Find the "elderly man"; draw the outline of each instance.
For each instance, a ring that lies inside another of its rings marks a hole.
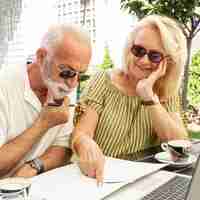
[[[60,25],[56,26],[52,26],[44,36],[42,40],[40,48],[36,52],[36,58],[34,62],[26,66],[17,66],[14,68],[3,68],[0,73],[0,177],[17,176],[30,177],[51,169],[61,166],[66,163],[71,155],[71,151],[67,148],[68,144],[69,135],[72,129],[72,115],[70,115],[68,94],[77,86],[79,78],[79,73],[86,71],[91,57],[91,49],[90,40],[87,34],[77,26],[71,25]]]

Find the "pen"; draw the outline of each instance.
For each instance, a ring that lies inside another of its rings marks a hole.
[[[67,105],[70,107],[74,107],[78,104],[71,104]]]
[[[97,181],[97,186],[99,187],[103,187],[103,181]]]
[[[135,160],[138,162],[144,161],[150,159],[154,158],[155,155],[151,154],[153,155],[149,155],[142,158]]]
[[[59,98],[61,99],[53,99],[53,102],[48,103],[48,106],[61,106],[63,104],[64,98]],[[75,107],[77,105],[75,104],[70,104],[67,106],[71,107]]]
[[[63,104],[53,103],[48,103],[48,106],[61,106]],[[70,104],[67,106],[71,107],[75,107],[77,105],[75,104]]]
[[[105,181],[102,183],[108,184],[112,184],[125,182],[126,181],[116,180],[107,180],[109,181]]]

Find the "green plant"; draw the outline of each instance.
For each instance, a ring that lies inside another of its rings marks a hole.
[[[75,95],[77,95],[76,99],[79,100],[81,93],[82,92],[84,88],[87,83],[88,79],[89,81],[90,75],[88,74],[81,74],[79,79],[79,83],[77,89],[77,94]]]
[[[109,69],[114,67],[112,60],[110,56],[109,50],[108,47],[105,47],[104,52],[104,59],[102,64],[101,65],[97,65],[97,67],[104,70]]]
[[[200,49],[192,58],[192,62],[190,66],[189,74],[189,78],[188,91],[189,103],[195,106],[199,104],[200,104]]]
[[[193,131],[189,130],[188,133],[190,138],[200,139],[200,131]]]

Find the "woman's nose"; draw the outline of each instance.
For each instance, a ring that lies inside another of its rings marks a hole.
[[[158,65],[154,66],[156,65],[150,61],[147,54],[145,55],[141,58],[139,58],[137,64],[138,62],[138,66],[139,65],[146,69],[153,69]]]
[[[138,59],[138,60],[140,63],[141,64],[149,64],[150,62],[150,61],[147,54],[144,55],[144,56]]]

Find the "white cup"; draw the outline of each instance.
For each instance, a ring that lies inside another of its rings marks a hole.
[[[165,151],[170,153],[174,156],[176,156],[180,158],[184,158],[188,157],[190,152],[191,152],[191,142],[187,140],[172,140],[161,144],[161,148]]]
[[[11,177],[13,178],[8,178],[0,180],[0,191],[1,199],[4,200],[29,200],[29,192],[31,184],[31,183],[30,179],[21,177]]]

